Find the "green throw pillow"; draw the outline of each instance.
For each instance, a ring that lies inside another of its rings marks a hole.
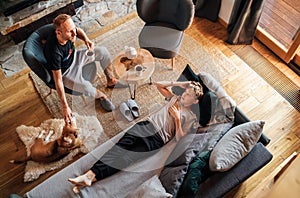
[[[199,184],[207,179],[210,175],[209,164],[208,164],[211,151],[203,151],[193,158],[193,159],[189,165],[187,173],[185,176],[182,186],[181,186],[179,194],[182,196],[191,196],[195,195],[199,187]]]

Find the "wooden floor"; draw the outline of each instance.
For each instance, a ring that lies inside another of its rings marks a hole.
[[[227,37],[227,32],[225,28],[218,23],[213,23],[203,19],[195,18],[193,26],[186,32],[196,40],[202,36],[206,37],[238,67],[238,72],[231,77],[229,82],[224,86],[229,95],[235,100],[240,108],[253,120],[261,119],[267,121],[263,132],[271,138],[271,143],[267,146],[274,156],[272,161],[264,168],[258,172],[241,185],[237,190],[233,191],[227,197],[245,197],[254,192],[267,176],[281,164],[281,162],[295,151],[300,151],[300,115],[297,111],[253,71],[233,52],[237,49],[242,49],[244,46],[233,46],[227,45],[224,41]],[[21,195],[35,186],[57,171],[48,172],[35,181],[30,183],[24,183],[23,178],[25,165],[21,164],[17,165],[8,163],[9,159],[14,158],[17,152],[25,152],[22,142],[18,138],[14,128],[20,125],[28,125],[37,126],[44,120],[51,118],[50,114],[37,93],[28,75],[29,69],[24,70],[11,78],[6,78],[0,73],[0,170],[0,197],[7,197],[11,193],[17,193]],[[259,51],[268,58],[271,62],[299,85],[300,85],[299,77],[295,74],[284,64],[257,42],[255,40],[253,47]]]

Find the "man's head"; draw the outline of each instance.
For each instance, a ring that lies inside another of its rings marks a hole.
[[[192,81],[187,87],[183,93],[180,101],[182,105],[187,106],[191,106],[193,104],[197,104],[203,95],[203,89],[200,83]]]
[[[64,14],[60,14],[53,20],[53,24],[55,28],[56,35],[58,39],[58,41],[62,44],[64,44],[69,40],[73,42],[76,40],[76,35],[77,35],[76,31],[76,27],[70,15]]]

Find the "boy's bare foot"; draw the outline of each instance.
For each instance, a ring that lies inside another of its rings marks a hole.
[[[81,175],[75,178],[69,178],[68,181],[72,183],[74,185],[73,190],[74,193],[79,193],[80,189],[85,188],[83,187],[91,186],[92,182],[95,182],[96,180],[95,176],[97,176],[90,170],[83,175]]]
[[[78,194],[79,193],[81,188],[84,188],[81,186],[82,187],[78,186],[74,186],[72,190],[73,190],[74,193]]]
[[[80,176],[79,176],[75,178],[70,178],[67,180],[73,184],[73,185],[78,186],[83,186],[83,187],[87,186],[91,186],[92,182],[92,179],[88,178],[89,177],[85,174]]]

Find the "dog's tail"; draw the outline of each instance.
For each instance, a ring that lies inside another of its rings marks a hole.
[[[17,159],[11,160],[8,162],[18,164],[26,162],[32,159],[31,158],[30,156],[26,156],[28,157],[21,159]]]

